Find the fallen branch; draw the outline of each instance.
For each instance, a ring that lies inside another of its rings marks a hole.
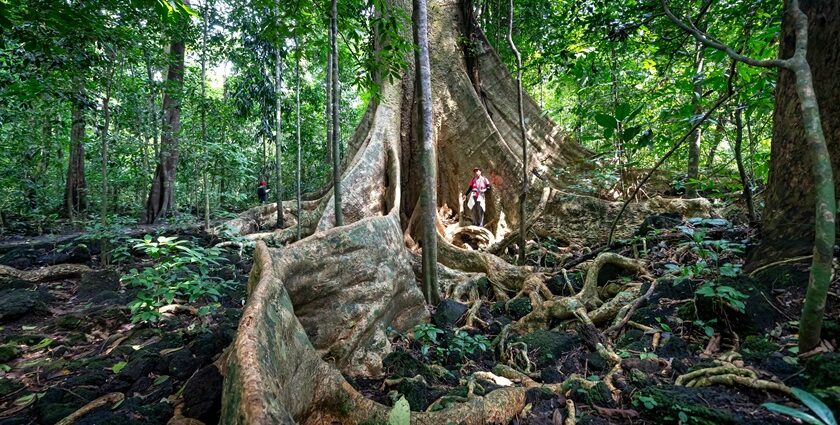
[[[31,282],[38,282],[54,280],[72,277],[77,277],[92,270],[88,266],[77,264],[58,264],[60,265],[45,266],[32,271],[20,270],[4,265],[0,265],[0,279],[5,278],[11,278]]]
[[[88,403],[79,409],[57,423],[56,425],[70,425],[74,423],[85,415],[102,406],[119,402],[125,399],[125,395],[122,393],[111,393],[100,397]]]

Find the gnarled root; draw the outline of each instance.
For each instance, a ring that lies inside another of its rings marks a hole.
[[[518,326],[527,332],[545,327],[551,319],[563,320],[577,317],[580,321],[584,317],[595,325],[612,320],[624,306],[639,297],[639,285],[630,285],[605,303],[601,299],[598,294],[598,283],[599,275],[604,266],[608,264],[617,266],[636,273],[641,273],[644,269],[641,261],[625,257],[612,253],[602,253],[594,261],[587,272],[583,288],[576,295],[565,297],[549,297],[544,294],[547,289],[538,291],[541,296],[546,297],[545,301],[535,299],[535,291],[531,290],[529,296],[532,302],[533,311],[518,321]]]
[[[719,384],[731,386],[738,385],[760,390],[768,390],[778,391],[789,395],[792,393],[790,388],[782,383],[759,379],[756,372],[727,359],[725,360],[715,360],[717,366],[696,370],[677,377],[675,384],[688,387],[701,387],[715,385]]]

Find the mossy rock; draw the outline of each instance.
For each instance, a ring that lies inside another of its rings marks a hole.
[[[419,382],[410,382],[406,380],[397,385],[395,389],[406,398],[412,411],[424,411],[435,401],[446,394],[446,390],[425,385]]]
[[[521,337],[517,341],[527,344],[529,352],[534,354],[536,364],[539,369],[554,364],[563,354],[572,350],[581,343],[580,338],[575,334],[567,332],[561,332],[545,330],[539,330]]]
[[[643,331],[636,329],[631,329],[626,331],[622,337],[616,342],[616,348],[625,350],[636,351],[644,351],[651,347],[652,338],[644,333]]]
[[[599,382],[591,388],[587,389],[583,388],[579,383],[575,382],[572,385],[569,392],[572,399],[579,404],[594,405],[606,407],[609,407],[613,405],[612,395],[609,389],[604,382]]]
[[[764,282],[759,281],[743,276],[719,281],[718,286],[728,286],[748,297],[742,300],[744,307],[744,311],[740,312],[724,303],[721,299],[714,297],[696,296],[695,303],[697,318],[707,322],[717,319],[715,327],[721,330],[730,330],[740,335],[757,334],[764,334],[774,327],[776,323],[785,319],[767,302],[772,294]]]
[[[822,353],[811,358],[806,364],[806,372],[809,377],[809,388],[814,389],[840,386],[840,353],[832,352],[834,353]]]
[[[23,386],[20,382],[3,378],[0,378],[0,399],[11,393],[18,390]]]
[[[761,418],[756,418],[739,415],[738,413],[726,410],[721,407],[731,404],[736,405],[747,401],[743,399],[734,397],[724,390],[713,388],[691,388],[668,385],[666,386],[652,386],[645,388],[638,392],[634,400],[634,404],[642,416],[659,424],[676,424],[685,422],[680,417],[689,418],[687,423],[709,425],[733,424],[731,425],[767,423]]]
[[[0,363],[5,363],[14,359],[18,357],[19,353],[19,349],[15,345],[11,344],[7,344],[3,345],[0,345]]]
[[[532,311],[532,307],[531,302],[529,298],[517,298],[507,303],[507,312],[515,321],[523,317]]]
[[[420,375],[428,381],[432,381],[435,377],[433,373],[427,365],[414,357],[409,352],[398,350],[387,355],[383,360],[383,368],[390,376],[395,377],[411,378]]]
[[[78,328],[82,323],[82,318],[74,315],[65,315],[58,321],[57,325],[60,329],[67,330],[74,330]]]
[[[779,350],[780,346],[768,340],[766,336],[752,335],[748,335],[741,347],[741,352],[743,359],[752,362],[760,362],[766,358],[770,354]]]

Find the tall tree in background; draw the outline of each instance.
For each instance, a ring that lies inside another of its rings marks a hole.
[[[415,50],[415,75],[419,101],[419,132],[421,180],[420,203],[422,246],[422,267],[423,291],[427,303],[437,305],[440,301],[440,294],[438,288],[437,263],[437,229],[436,225],[437,209],[437,158],[434,138],[431,79],[428,39],[428,22],[426,0],[413,0],[413,31],[414,41],[417,46]]]
[[[507,41],[516,58],[517,74],[516,82],[517,86],[518,105],[519,125],[522,149],[522,186],[519,198],[519,209],[520,213],[519,228],[519,263],[524,265],[526,257],[526,221],[525,202],[529,188],[528,173],[527,138],[527,133],[525,125],[523,102],[522,75],[522,62],[520,53],[513,40],[513,15],[514,7],[513,0],[509,0],[509,13]]]
[[[77,84],[78,89],[74,95],[72,101],[70,145],[70,152],[68,168],[65,186],[65,211],[68,218],[72,220],[77,214],[85,211],[87,207],[85,168],[85,155],[84,142],[86,127],[84,112],[86,102],[84,84],[81,80]]]
[[[275,73],[274,77],[275,123],[275,157],[274,172],[276,191],[277,215],[276,228],[282,228],[286,225],[284,223],[283,204],[282,161],[282,67],[283,56],[281,49],[282,38],[281,38],[278,30],[275,36]],[[279,29],[280,16],[280,0],[276,0],[275,5],[275,21]]]
[[[202,16],[202,42],[201,65],[201,99],[200,118],[203,162],[202,167],[202,180],[204,199],[204,230],[210,230],[210,198],[208,184],[208,170],[209,166],[208,155],[208,146],[209,142],[207,134],[206,122],[207,108],[206,85],[207,45],[209,15],[212,6],[205,0]]]
[[[302,53],[302,49],[300,43],[300,36],[296,34],[295,41],[295,67],[296,93],[295,100],[296,122],[295,128],[296,136],[295,184],[296,202],[296,217],[298,217],[296,225],[296,238],[298,241],[301,237],[301,222],[300,217],[302,217],[301,176],[301,124],[300,107],[301,103],[300,98],[301,85],[300,78],[300,62]],[[298,32],[298,27],[295,31]]]
[[[687,177],[688,183],[686,191],[686,196],[690,198],[695,198],[699,196],[697,184],[700,178],[699,167],[701,153],[700,152],[701,143],[703,136],[703,131],[702,127],[697,127],[689,137],[689,142],[687,172]],[[705,59],[705,47],[699,41],[695,41],[695,50],[693,59],[692,96],[693,113],[696,118],[703,114],[703,104],[702,106]],[[705,25],[703,25],[704,16],[711,4],[711,0],[704,0],[697,18],[695,22],[701,31],[705,31]]]
[[[339,116],[340,94],[340,85],[338,67],[338,45],[337,38],[338,34],[337,23],[337,0],[332,0],[331,5],[330,28],[330,48],[332,61],[329,68],[331,73],[331,88],[330,99],[332,104],[330,108],[331,116],[331,130],[333,177],[334,207],[335,215],[335,226],[341,226],[344,224],[342,208],[341,187],[340,152],[340,135]]]
[[[184,77],[185,44],[182,35],[175,35],[169,49],[170,60],[168,68],[163,101],[164,118],[159,153],[158,161],[146,205],[145,222],[150,225],[167,214],[169,210],[174,208],[174,191],[175,179],[179,155],[179,140],[181,128],[181,97],[183,89]],[[189,0],[183,0],[184,5],[189,6]]]

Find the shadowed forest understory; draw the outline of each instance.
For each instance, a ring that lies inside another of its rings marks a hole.
[[[347,0],[282,2],[274,0],[72,0],[0,1],[0,141],[5,149],[0,178],[0,425],[141,424],[835,424],[840,402],[840,279],[836,275],[836,174],[840,165],[840,4],[834,0],[743,1]]]

